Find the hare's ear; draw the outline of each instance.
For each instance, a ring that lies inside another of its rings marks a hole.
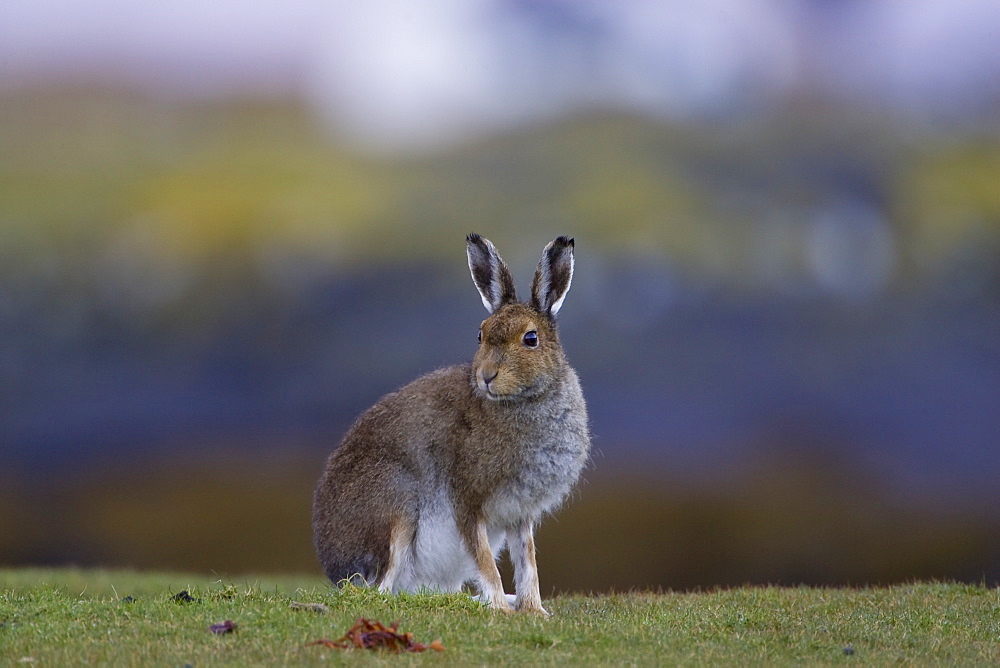
[[[467,235],[467,250],[469,267],[474,282],[481,296],[484,305],[491,314],[504,304],[516,301],[515,288],[513,279],[506,265],[497,252],[493,244],[487,239],[475,233]]]
[[[543,313],[553,316],[557,314],[570,287],[574,268],[574,240],[561,235],[548,244],[544,249],[533,280],[531,302],[532,306]]]

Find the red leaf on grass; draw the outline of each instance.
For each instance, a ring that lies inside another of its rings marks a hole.
[[[345,649],[385,649],[395,653],[406,652],[422,652],[429,649],[441,652],[446,649],[439,639],[427,645],[415,641],[412,633],[398,633],[398,622],[393,623],[387,627],[380,622],[361,617],[342,637],[335,641],[322,639],[308,643],[305,646],[322,645],[328,648]]]

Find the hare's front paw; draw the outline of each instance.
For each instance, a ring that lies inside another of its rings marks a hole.
[[[551,615],[541,605],[540,601],[522,600],[516,603],[515,608],[518,612],[533,614],[545,617],[550,617]]]
[[[491,609],[495,611],[502,612],[506,614],[513,614],[515,609],[508,601],[505,594],[500,596],[500,597],[490,600],[488,604]]]
[[[513,613],[515,609],[514,605],[516,600],[515,595],[509,594],[501,594],[499,597],[493,598],[486,597],[482,594],[476,594],[472,599],[494,610],[501,611],[507,613]]]

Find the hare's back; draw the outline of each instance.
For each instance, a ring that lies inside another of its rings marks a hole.
[[[468,367],[455,366],[434,371],[383,397],[357,419],[329,458],[318,495],[332,503],[359,503],[365,498],[379,499],[380,495],[392,496],[397,490],[408,490],[425,476],[434,465],[428,456],[429,444],[443,441],[454,423],[454,413],[460,410],[463,394],[469,394]]]
[[[457,412],[461,411],[471,393],[470,369],[468,365],[456,365],[433,371],[386,395],[361,415],[347,433],[338,450],[350,449],[356,447],[387,447],[391,449],[411,447],[449,430]]]

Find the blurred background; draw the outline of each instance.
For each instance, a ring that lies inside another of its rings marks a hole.
[[[1000,6],[992,0],[755,1],[398,0],[213,3],[185,0],[6,1],[0,22],[0,563],[318,574],[309,532],[311,491],[326,458],[357,414],[385,393],[438,366],[470,360],[484,311],[466,270],[464,235],[475,230],[494,240],[525,291],[543,244],[562,233],[577,240],[577,275],[560,320],[564,342],[590,402],[595,451],[584,483],[538,534],[543,591],[705,587],[747,583],[863,584],[941,578],[997,584],[1000,572]]]

